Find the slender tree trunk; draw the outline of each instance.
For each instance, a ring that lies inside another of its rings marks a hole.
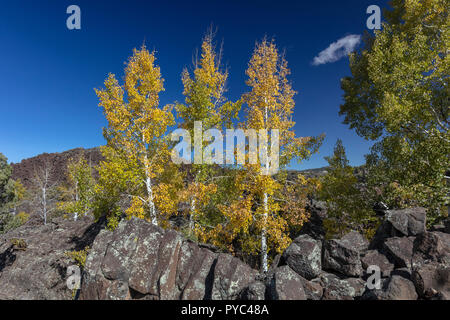
[[[196,200],[194,199],[192,199],[190,208],[189,225],[190,232],[191,236],[193,234],[194,224],[194,214],[196,207]]]
[[[145,165],[146,181],[146,185],[148,197],[148,202],[150,214],[151,221],[153,225],[158,225],[158,222],[156,217],[156,213],[153,196],[151,179],[150,176],[150,171],[147,163],[148,161],[146,156],[145,158]]]
[[[268,197],[267,193],[264,193],[264,214],[263,218],[264,222],[264,225],[261,232],[261,270],[262,272],[266,272],[268,271],[267,252],[267,232],[266,227],[265,225],[267,220],[268,214]]]
[[[268,214],[268,195],[266,191],[264,194],[264,210],[263,223],[263,227],[261,231],[261,271],[263,272],[267,272],[268,270],[267,247],[267,234],[266,225]],[[268,114],[267,99],[265,99],[265,126],[267,129]],[[269,163],[268,150],[266,150],[267,155],[265,160],[266,160],[265,166],[268,173],[269,167]]]
[[[78,189],[78,183],[76,183],[75,190],[75,200],[77,204],[79,200]],[[78,212],[75,212],[74,215],[74,221],[77,221],[78,217]]]
[[[46,187],[43,187],[42,192],[43,190],[43,211],[44,225],[46,225],[47,221],[47,208],[46,191]]]

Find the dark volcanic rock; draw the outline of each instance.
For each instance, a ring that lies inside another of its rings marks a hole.
[[[310,217],[308,221],[303,225],[301,229],[300,234],[304,235],[308,235],[315,239],[323,240],[325,236],[325,229],[323,225],[323,221],[327,216],[327,211],[325,202],[321,201],[315,201],[313,200],[311,204],[307,206],[306,210],[310,213]]]
[[[356,232],[352,231],[340,239],[334,239],[326,241],[325,240],[323,258],[323,265],[324,269],[333,270],[344,275],[357,277],[361,275],[363,270],[361,265],[360,256],[368,246],[368,241],[363,236]]]
[[[390,210],[386,211],[385,221],[380,226],[377,230],[375,235],[370,244],[370,249],[381,249],[385,240],[392,237],[416,236],[425,232],[426,222],[426,209],[418,207],[419,208],[413,208],[397,210]]]
[[[413,263],[417,264],[423,261],[429,260],[434,261],[450,264],[450,234],[439,232],[425,232],[417,237],[414,241],[413,248],[414,253],[413,259]]]
[[[434,262],[429,263],[423,264],[414,268],[412,274],[412,279],[416,289],[420,297],[428,299],[437,299],[450,300],[450,266]]]
[[[449,233],[450,235],[450,217],[449,217],[443,222],[444,226],[444,232]]]
[[[416,236],[425,232],[426,220],[426,208],[411,208],[399,210],[389,210],[386,215],[386,219],[392,226],[396,230],[405,236]]]
[[[271,299],[276,300],[306,300],[306,295],[303,286],[301,276],[295,272],[288,266],[281,266],[275,270],[271,279],[269,286],[269,294]]]
[[[442,299],[446,300],[450,299],[450,234],[439,232],[427,232],[418,236],[414,241],[412,263],[412,280],[420,297],[426,299]]]
[[[366,270],[369,266],[374,265],[379,267],[381,272],[382,277],[388,277],[390,274],[393,269],[394,271],[394,264],[390,263],[386,256],[382,254],[376,250],[369,250],[361,260],[363,269]]]
[[[90,245],[101,228],[101,224],[94,224],[92,219],[84,217],[75,222],[61,218],[55,219],[46,225],[38,225],[26,224],[6,234],[0,236],[0,299],[61,300],[72,299],[72,291],[68,289],[66,284],[67,267],[77,264],[65,255],[66,251],[80,250]],[[25,245],[19,246],[12,244],[21,239]]]
[[[352,278],[342,279],[336,275],[329,273],[322,273],[320,277],[319,276],[320,283],[323,288],[323,300],[351,300],[362,295],[364,291],[365,284],[363,280],[358,278]]]
[[[319,300],[322,298],[323,294],[323,289],[321,284],[320,283],[320,279],[314,279],[310,281],[304,278],[301,278],[303,287],[304,289],[307,300]]]
[[[222,253],[218,255],[216,263],[214,267],[214,279],[212,291],[212,300],[221,300],[233,298],[237,298],[238,293],[242,290],[242,287],[248,284],[250,279],[254,279],[258,273],[243,263],[238,259],[228,254]]]
[[[389,258],[393,261],[396,267],[399,268],[406,267],[411,268],[411,263],[413,252],[413,247],[414,237],[395,237],[387,239],[384,243],[384,251]]]
[[[87,258],[80,298],[85,299],[162,299],[166,300],[181,299],[233,299],[238,298],[238,294],[254,280],[257,273],[238,259],[228,255],[213,252],[184,239],[181,235],[172,230],[164,230],[145,221],[134,218],[128,221],[122,221],[114,232],[104,231],[97,237],[92,250]],[[120,282],[122,290],[116,290],[116,282]]]
[[[240,298],[243,300],[265,300],[266,290],[266,285],[261,281],[257,281],[253,282],[245,288],[243,290]]]
[[[295,239],[283,254],[283,260],[296,272],[303,277],[309,280],[317,277],[321,272],[321,256],[322,246],[320,241],[314,239],[307,235],[301,235]]]
[[[366,291],[361,299],[368,300],[416,300],[418,297],[413,283],[409,280],[401,276],[397,275],[394,275],[390,278],[382,281],[381,289],[366,290]]]
[[[13,163],[11,164],[13,171],[12,178],[21,181],[25,187],[29,188],[33,185],[32,180],[35,176],[35,172],[46,163],[51,169],[51,178],[53,183],[68,183],[67,168],[68,161],[73,158],[76,158],[83,154],[86,160],[94,167],[98,165],[103,158],[99,148],[86,149],[78,148],[59,153],[46,153],[30,158],[22,160],[20,163]]]

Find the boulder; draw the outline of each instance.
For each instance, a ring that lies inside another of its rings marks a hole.
[[[306,295],[303,286],[303,282],[300,275],[299,275],[288,266],[281,266],[275,270],[269,284],[269,294],[271,299],[276,300],[306,300]]]
[[[394,262],[396,268],[402,268],[404,267],[411,268],[411,263],[413,252],[413,247],[414,237],[392,237],[394,238],[389,238],[384,241],[383,247],[384,251],[390,260]]]
[[[377,230],[370,244],[370,249],[380,249],[387,238],[393,237],[416,236],[425,232],[426,230],[426,208],[416,207],[418,208],[412,208],[396,210],[387,210],[384,221]]]
[[[388,210],[386,214],[386,219],[396,231],[400,232],[403,236],[416,236],[425,232],[426,228],[426,209],[418,207],[419,208],[410,208],[398,210]]]
[[[419,264],[423,262],[428,260],[440,262],[450,264],[450,234],[439,232],[425,232],[417,237],[414,241],[413,248],[413,264]]]
[[[444,226],[444,232],[449,233],[450,235],[450,217],[449,217],[443,222]]]
[[[412,274],[412,280],[420,297],[426,299],[436,299],[450,300],[450,266],[436,262],[430,262],[414,267]]]
[[[364,291],[365,282],[361,279],[357,278],[341,278],[334,274],[324,272],[320,275],[319,279],[320,283],[323,288],[323,293],[322,300],[352,300],[362,295]]]
[[[236,299],[241,291],[253,281],[257,272],[236,258],[229,255],[214,252],[185,239],[178,233],[172,230],[164,230],[145,221],[133,217],[133,220],[122,220],[114,232],[104,230],[97,237],[86,261],[81,290],[80,299],[154,299],[163,300],[186,299],[192,300],[209,299]]]
[[[321,300],[321,299],[323,295],[323,289],[320,283],[320,279],[317,278],[310,281],[304,278],[301,278],[303,287],[304,289],[307,300]]]
[[[307,235],[301,235],[294,240],[291,245],[287,248],[283,254],[283,259],[287,265],[301,276],[309,280],[317,277],[321,271],[321,256],[322,246],[320,241],[318,241]]]
[[[261,300],[265,300],[266,286],[262,281],[254,281],[245,288],[243,290],[240,297],[243,300],[254,300],[252,301]]]
[[[315,239],[324,240],[326,232],[323,223],[324,220],[327,216],[327,212],[326,203],[322,201],[318,201],[312,200],[311,204],[307,205],[306,210],[311,214],[307,222],[305,222],[300,231],[300,234],[308,235]]]
[[[368,241],[363,236],[353,230],[340,239],[325,240],[323,258],[323,265],[324,269],[332,270],[348,276],[357,277],[363,273],[360,256],[368,248]]]
[[[77,264],[65,254],[70,251],[81,250],[90,245],[97,234],[102,227],[101,223],[95,223],[90,217],[82,217],[77,221],[61,218],[55,218],[45,226],[40,222],[35,224],[31,221],[20,227],[0,236],[0,296],[2,300],[71,300],[73,292],[67,286],[67,267]]]
[[[403,277],[398,275],[394,275],[388,279],[383,280],[380,289],[366,290],[363,295],[362,299],[367,300],[417,300],[418,296],[415,289],[413,282]]]
[[[394,271],[394,264],[390,263],[386,256],[380,253],[379,251],[375,250],[369,250],[361,259],[362,266],[365,271],[366,271],[369,266],[374,265],[379,267],[380,268],[381,276],[384,277],[388,277],[390,274],[393,269]]]
[[[220,253],[217,258],[214,268],[214,278],[212,290],[212,300],[221,300],[237,298],[239,293],[258,275],[257,271],[252,269],[247,265],[243,263],[238,259],[228,254]]]

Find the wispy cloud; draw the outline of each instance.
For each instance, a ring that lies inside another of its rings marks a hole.
[[[346,56],[353,51],[356,46],[360,43],[361,39],[361,35],[349,35],[343,38],[342,38],[337,41],[332,43],[329,47],[319,53],[314,59],[312,63],[315,66],[323,64],[335,62]]]

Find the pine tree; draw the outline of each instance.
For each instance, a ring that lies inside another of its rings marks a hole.
[[[328,239],[334,236],[343,236],[348,230],[357,230],[365,233],[369,236],[376,221],[373,210],[371,210],[370,200],[364,192],[364,190],[358,188],[358,181],[353,168],[349,164],[342,141],[338,138],[332,157],[325,157],[329,165],[327,169],[327,174],[321,178],[321,187],[319,193],[319,198],[326,202],[327,212],[327,218],[324,223]]]

